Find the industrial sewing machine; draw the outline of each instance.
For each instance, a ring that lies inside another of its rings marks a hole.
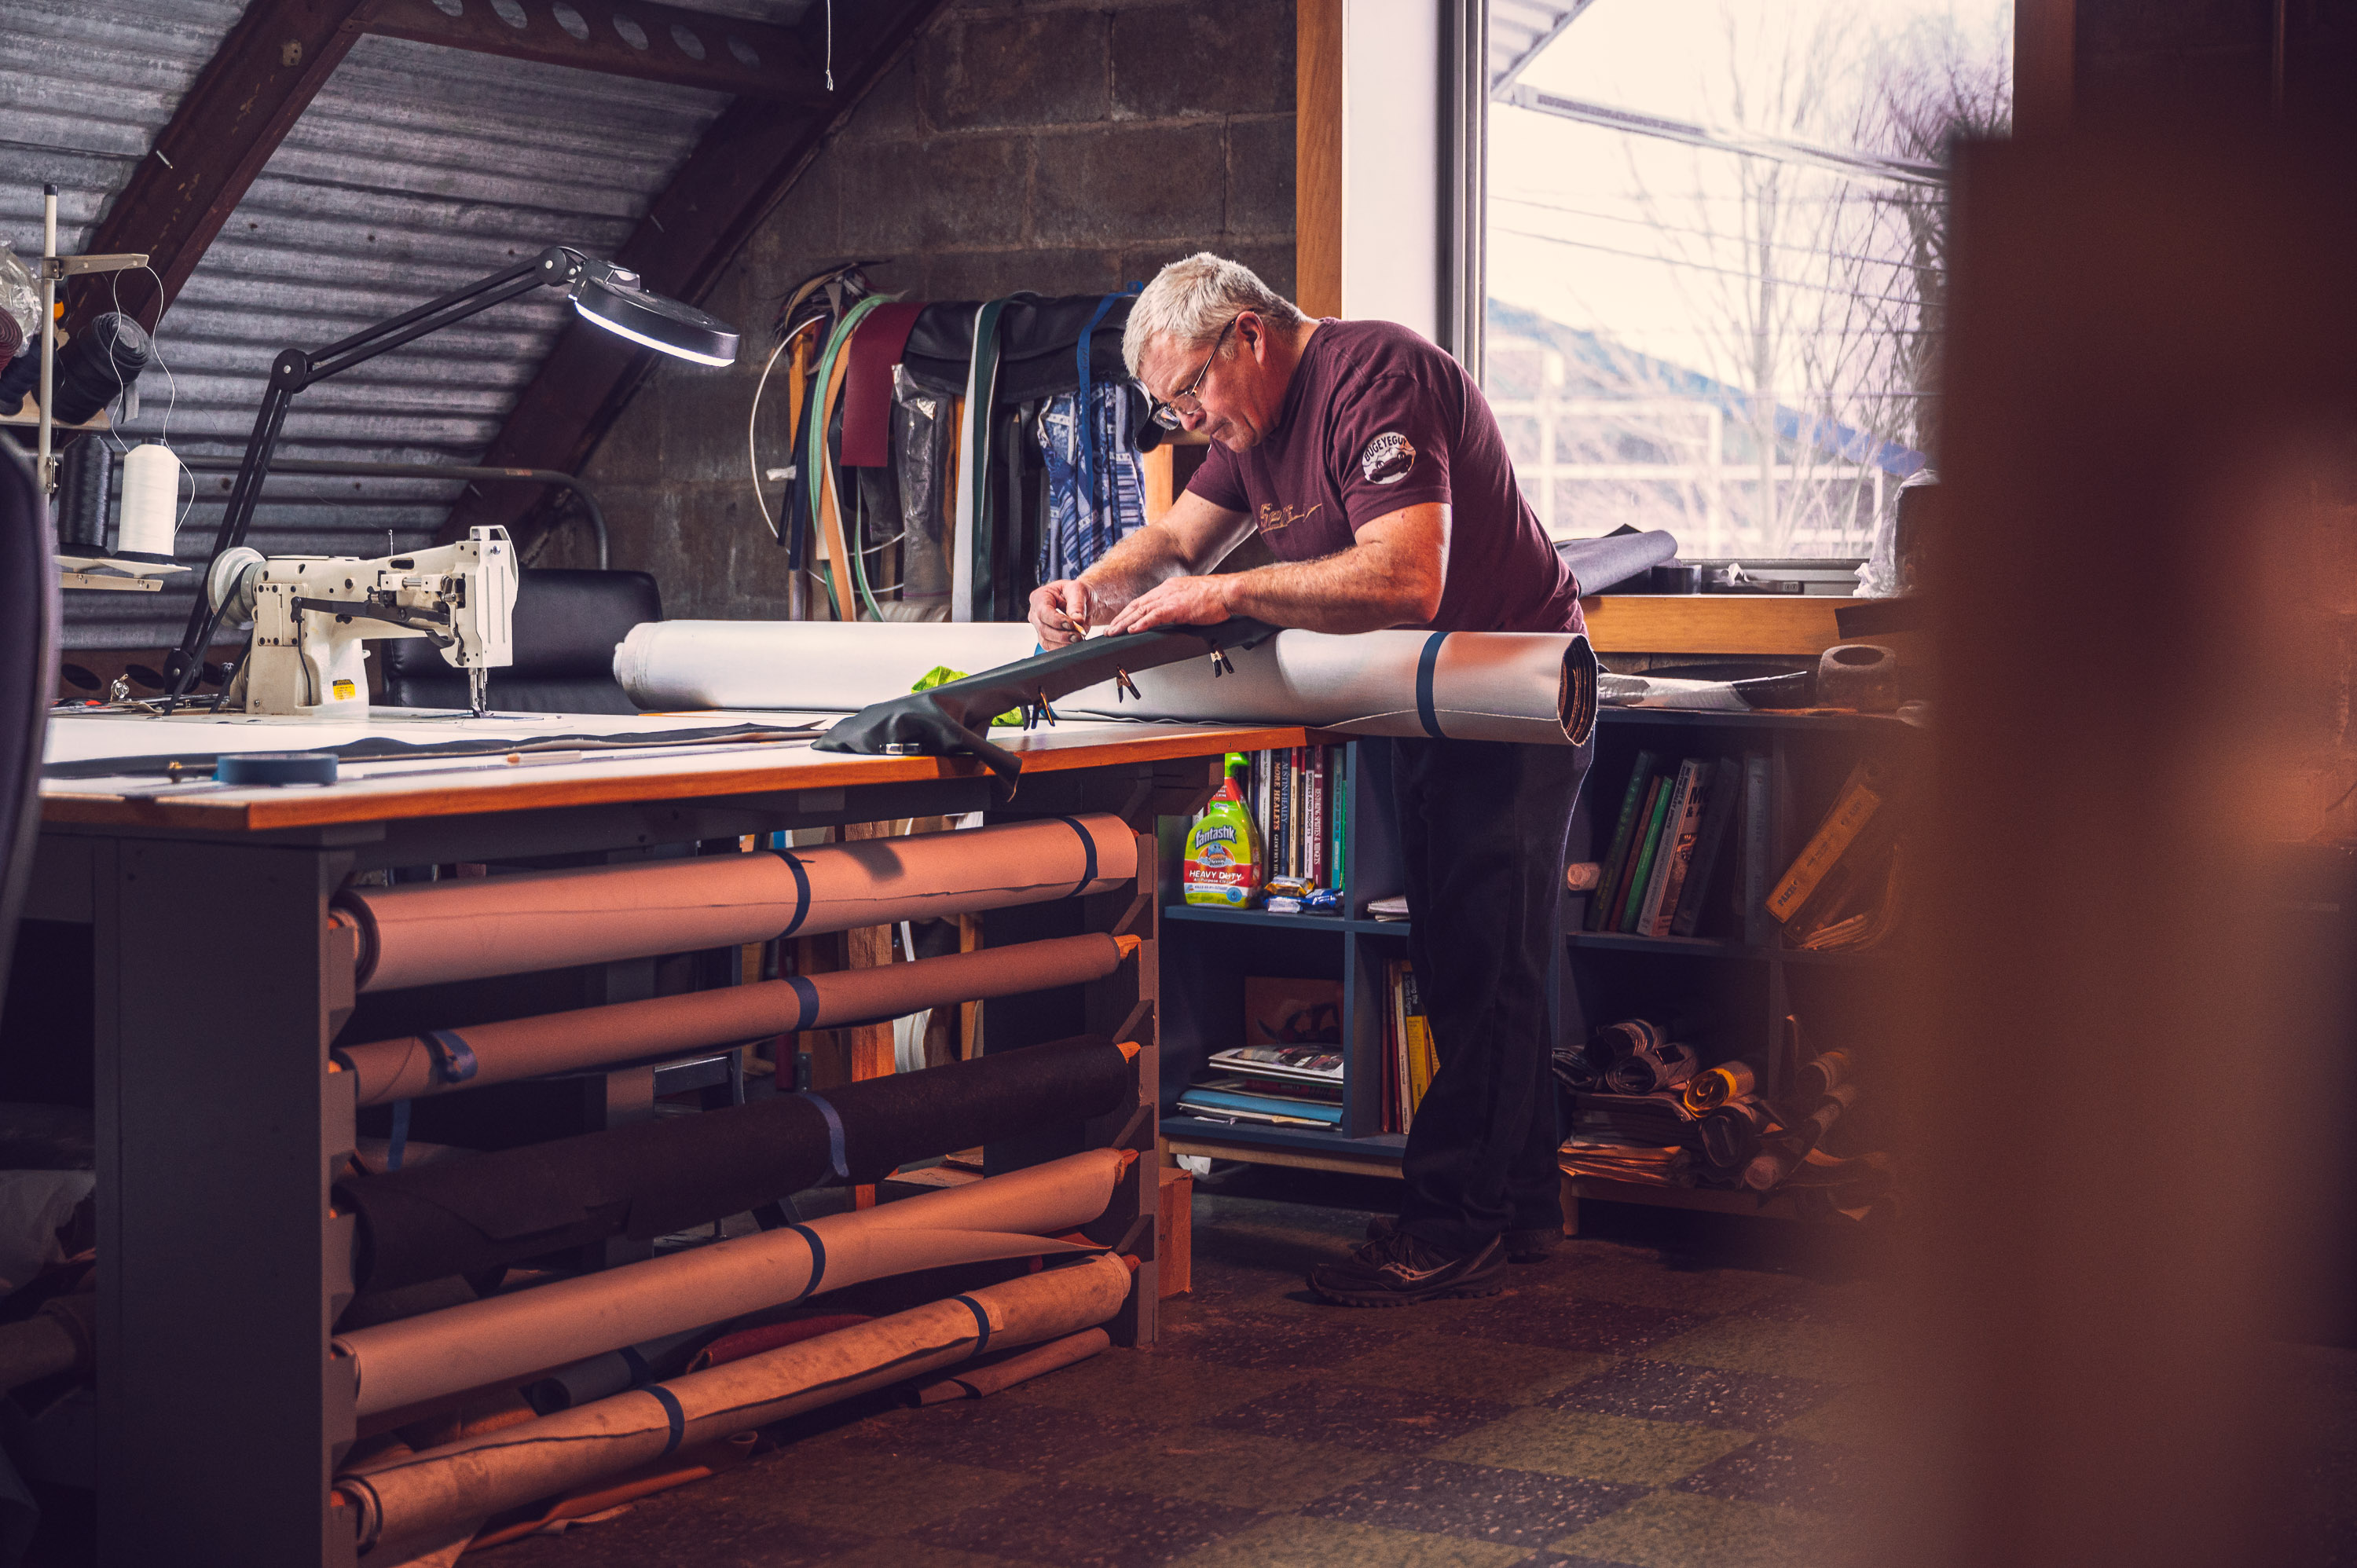
[[[236,546],[217,556],[207,574],[207,597],[226,620],[253,619],[253,639],[224,699],[224,708],[250,714],[362,719],[370,711],[363,639],[424,637],[433,641],[447,663],[468,673],[473,713],[486,712],[488,671],[512,663],[512,620],[518,584],[514,550],[503,527],[473,527],[463,542],[371,560],[319,556],[265,557],[249,547]]]

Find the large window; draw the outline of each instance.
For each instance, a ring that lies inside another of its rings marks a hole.
[[[1933,462],[1947,223],[1945,161],[1952,138],[2004,134],[2011,117],[2012,0],[1491,0],[1485,388],[1505,428],[1526,496],[1557,538],[1602,533],[1624,523],[1672,530],[1688,558],[1864,557],[1901,483]]]

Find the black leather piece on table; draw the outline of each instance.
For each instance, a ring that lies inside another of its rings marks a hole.
[[[1125,1102],[1135,1077],[1128,1058],[1103,1036],[1081,1036],[909,1073],[627,1127],[347,1180],[337,1185],[337,1204],[357,1212],[361,1240],[354,1262],[357,1286],[372,1292],[485,1269],[622,1234],[645,1240],[725,1218],[828,1181],[875,1182],[905,1163],[1102,1116]],[[838,1118],[845,1176],[834,1176],[834,1131],[817,1103],[822,1098]]]
[[[612,675],[613,651],[635,625],[662,619],[659,589],[653,577],[642,572],[551,569],[526,569],[520,574],[513,628],[514,664],[490,671],[489,693],[492,708],[513,712],[631,714],[637,711]],[[374,643],[375,657],[382,660],[385,705],[464,709],[469,702],[466,674],[449,666],[429,640],[401,639]]]
[[[39,822],[38,789],[48,706],[57,689],[59,632],[59,582],[49,546],[50,527],[27,460],[15,444],[0,439],[0,992],[5,992],[17,919],[28,878]]]

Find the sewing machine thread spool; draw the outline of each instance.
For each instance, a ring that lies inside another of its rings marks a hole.
[[[115,555],[124,559],[159,563],[172,563],[179,499],[181,463],[167,446],[152,440],[133,448],[125,456],[122,508]]]

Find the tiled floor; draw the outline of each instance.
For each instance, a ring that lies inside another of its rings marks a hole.
[[[1871,1289],[1738,1267],[1681,1267],[1649,1244],[1583,1239],[1545,1264],[1513,1268],[1507,1294],[1380,1313],[1324,1306],[1302,1289],[1302,1267],[1351,1244],[1383,1188],[1336,1183],[1326,1205],[1237,1196],[1199,1197],[1194,1293],[1167,1305],[1163,1342],[1152,1352],[1118,1350],[983,1402],[903,1412],[870,1405],[809,1419],[772,1451],[705,1483],[645,1501],[623,1517],[473,1557],[490,1568],[1011,1568],[1017,1564],[1279,1568],[1340,1565],[1707,1568],[1840,1563],[1842,1525],[1859,1491],[1856,1409],[1864,1369],[1850,1333]]]

